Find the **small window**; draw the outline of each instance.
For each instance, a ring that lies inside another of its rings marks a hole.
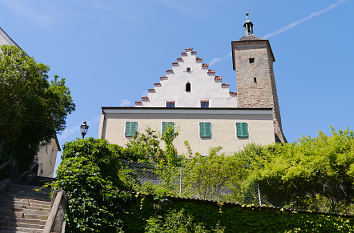
[[[253,58],[249,58],[249,63],[254,63],[255,59]]]
[[[247,138],[249,137],[248,128],[248,124],[244,122],[239,122],[237,123],[236,124],[236,136],[239,138]]]
[[[254,83],[257,83],[257,79],[255,77],[254,79]]]
[[[175,108],[175,102],[173,101],[167,101],[166,103],[166,107],[169,108]]]
[[[162,122],[162,134],[164,134],[167,128],[171,128],[174,129],[174,124],[176,123],[172,122]]]
[[[200,122],[199,124],[200,138],[211,138],[212,136],[211,123],[209,122]]]
[[[191,85],[188,81],[186,84],[186,92],[191,92]]]
[[[201,108],[209,108],[209,101],[201,101]]]
[[[191,72],[191,67],[187,67],[186,70],[187,72]]]
[[[126,122],[125,129],[125,137],[132,137],[137,133],[138,127],[138,122]]]

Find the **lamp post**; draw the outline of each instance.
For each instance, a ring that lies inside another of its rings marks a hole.
[[[80,126],[81,134],[82,134],[82,138],[83,140],[85,136],[89,127],[86,122],[85,120]]]

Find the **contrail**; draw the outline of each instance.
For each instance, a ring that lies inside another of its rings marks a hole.
[[[296,21],[274,32],[267,34],[264,36],[262,37],[267,39],[274,36],[289,30],[303,23],[304,23],[313,18],[321,15],[335,8],[349,0],[338,0],[338,1],[332,4],[326,8],[319,11],[316,11],[312,13],[308,16],[299,20]]]
[[[338,0],[338,1],[332,4],[326,8],[312,13],[308,16],[299,20],[296,21],[276,31],[265,35],[263,38],[267,39],[276,35],[280,34],[297,26],[317,16],[319,16],[331,10],[348,1],[349,0]],[[230,56],[231,56],[231,53],[230,53],[225,56],[212,59],[209,65],[213,65],[225,59]]]

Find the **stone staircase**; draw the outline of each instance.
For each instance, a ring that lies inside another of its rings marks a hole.
[[[0,192],[0,233],[5,233],[26,232],[37,233],[42,232],[50,210],[50,205],[49,190],[43,190],[37,193],[35,189],[41,186],[30,184],[15,184],[13,183],[8,185],[6,189]]]

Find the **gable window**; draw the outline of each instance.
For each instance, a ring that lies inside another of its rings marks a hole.
[[[236,125],[236,136],[239,138],[248,138],[249,136],[248,128],[248,124],[244,122],[237,122]]]
[[[187,67],[186,70],[187,72],[191,72],[191,67]]]
[[[126,122],[125,127],[125,137],[132,137],[137,133],[138,127],[138,122]]]
[[[249,63],[254,63],[255,59],[253,58],[249,58]]]
[[[168,128],[174,129],[174,127],[175,123],[173,122],[162,122],[162,134],[164,134]]]
[[[211,124],[210,122],[200,122],[199,124],[200,138],[210,138],[212,137],[212,133]]]
[[[167,101],[166,103],[166,107],[169,108],[175,108],[175,101]]]
[[[188,81],[186,84],[186,92],[191,92],[191,85]]]
[[[205,101],[201,101],[201,108],[209,108],[209,101],[207,100]]]

